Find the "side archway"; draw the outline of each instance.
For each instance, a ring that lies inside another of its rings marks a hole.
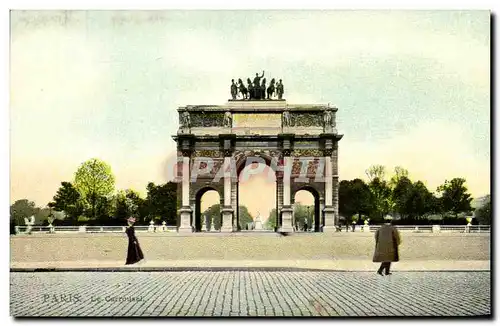
[[[313,223],[313,227],[308,225],[309,230],[316,232],[322,232],[322,228],[324,224],[323,214],[322,213],[321,206],[320,193],[313,186],[307,185],[299,188],[293,193],[292,198],[293,203],[295,204],[296,200],[297,193],[304,191],[312,195],[313,199],[314,208],[311,212],[313,215],[312,219]],[[302,227],[304,222],[296,220],[295,219],[294,225]]]
[[[208,192],[213,191],[217,193],[219,199],[216,201],[219,203],[222,197],[220,191],[214,187],[210,186],[206,186],[204,187],[199,189],[196,193],[195,198],[194,221],[193,225],[195,233],[196,232],[201,232],[203,223],[202,218],[202,197]],[[221,208],[220,203],[219,206],[219,216],[221,213]],[[213,226],[212,225],[211,230],[213,230]],[[221,218],[221,216],[218,217]]]

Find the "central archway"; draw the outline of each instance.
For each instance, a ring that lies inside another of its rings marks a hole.
[[[265,221],[267,225],[279,226],[279,208],[278,176],[279,174],[276,168],[278,163],[279,157],[274,157],[268,154],[260,152],[247,151],[245,152],[236,152],[234,158],[235,160],[236,174],[234,185],[236,192],[236,207],[240,207],[242,203],[241,198],[241,189],[246,186],[245,183],[252,179],[259,178],[263,179],[260,183],[264,182],[263,186],[267,187],[273,184],[274,188],[274,197],[271,201],[275,204],[269,205],[272,209],[268,210],[266,205],[259,205],[257,201],[252,201],[247,207],[251,212],[253,217],[257,218],[257,212],[261,213],[261,222]],[[240,209],[235,210],[235,221],[240,226]],[[273,209],[277,212],[274,220],[268,223]],[[270,230],[263,227],[262,231],[268,230],[271,231],[276,231],[275,226]],[[257,194],[263,194],[257,189],[252,189]],[[267,194],[268,191],[263,192]]]
[[[239,155],[236,164],[236,179],[234,185],[236,189],[236,207],[239,207],[235,212],[236,223],[242,227],[242,218],[240,208],[245,206],[253,217],[253,221],[258,223],[253,225],[253,231],[274,231],[277,224],[277,213],[274,217],[272,221],[269,221],[273,212],[278,212],[278,188],[276,172],[272,162],[273,158],[264,154],[253,154],[253,156],[247,155]],[[257,220],[259,214],[261,219]]]

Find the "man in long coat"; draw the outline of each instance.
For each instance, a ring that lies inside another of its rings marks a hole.
[[[373,262],[382,262],[377,272],[379,275],[383,275],[381,271],[385,270],[385,275],[390,275],[391,262],[395,262],[399,261],[399,254],[398,247],[401,242],[399,231],[392,225],[390,220],[377,230],[375,234],[375,242],[376,242],[374,255],[373,258]]]

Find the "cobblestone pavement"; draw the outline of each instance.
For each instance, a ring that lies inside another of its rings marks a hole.
[[[59,272],[11,273],[10,302],[11,315],[17,316],[469,316],[490,314],[490,272],[400,272],[383,277],[371,272],[295,272],[225,271],[219,272],[197,271],[181,272]]]

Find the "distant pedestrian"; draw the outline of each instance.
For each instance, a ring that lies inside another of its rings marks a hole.
[[[374,255],[373,258],[373,262],[382,262],[377,272],[379,275],[383,275],[381,271],[385,270],[385,275],[389,275],[393,274],[390,272],[391,262],[395,262],[399,261],[399,252],[398,247],[401,242],[399,231],[391,224],[391,220],[387,217],[388,222],[381,226],[375,233],[375,242],[376,242]]]
[[[128,237],[128,249],[127,253],[126,264],[134,264],[138,262],[144,258],[144,256],[137,239],[135,235],[135,230],[133,225],[136,221],[135,217],[131,217],[127,219],[128,225],[126,229],[126,233]]]

